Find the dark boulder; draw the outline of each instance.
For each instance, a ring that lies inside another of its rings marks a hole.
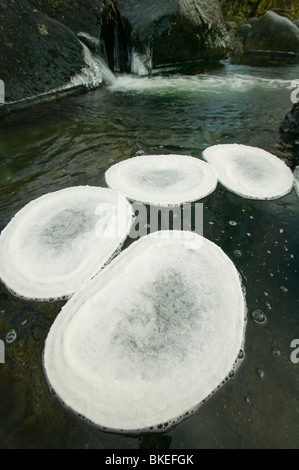
[[[286,139],[295,140],[299,140],[299,102],[295,104],[294,105],[291,111],[287,113],[282,123],[281,122],[280,130],[282,134]]]
[[[236,38],[240,38],[244,41],[246,41],[251,37],[252,33],[252,27],[250,24],[246,23],[247,24],[241,24],[237,27],[236,34]]]
[[[83,31],[88,33],[93,36],[99,36],[101,28],[101,16],[104,0],[45,0],[28,0],[30,4],[42,12],[62,23],[77,34],[78,32]]]
[[[32,7],[24,0],[0,0],[0,79],[4,80],[6,91],[6,102],[21,100],[42,94],[67,84],[74,75],[81,71],[85,64],[82,45],[74,33],[60,23],[50,18]]]
[[[276,51],[299,52],[299,33],[298,29],[288,18],[280,16],[272,11],[268,11],[263,17],[260,22],[257,23],[253,26],[251,39],[246,44],[246,50],[263,50]]]
[[[155,0],[117,0],[117,2],[109,1],[103,14],[103,26],[102,33],[106,46],[108,60],[111,68],[115,70],[115,48],[117,41],[123,54],[120,60],[120,67],[123,71],[126,60],[126,51],[129,51],[127,58],[127,63],[130,68],[131,54],[135,52],[143,55],[149,64],[155,68],[166,64],[185,63],[189,61],[202,60],[206,61],[222,59],[226,57],[228,41],[228,37],[218,0],[204,0],[200,2],[193,0],[171,0],[167,1]]]
[[[237,48],[235,54],[233,54],[232,61],[235,63],[243,63],[251,65],[281,64],[288,63],[297,63],[299,60],[299,29],[289,19],[280,16],[272,11],[268,11],[259,22],[253,25],[251,32],[242,39],[242,47]]]
[[[291,111],[287,113],[285,117],[280,126],[281,137],[282,141],[283,147],[292,152],[293,156],[292,163],[292,168],[299,164],[299,102],[293,105],[293,107]]]

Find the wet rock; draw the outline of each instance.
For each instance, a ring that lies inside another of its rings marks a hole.
[[[299,102],[295,104],[294,105],[291,111],[287,113],[282,123],[281,124],[280,129],[283,134],[288,136],[294,140],[299,139]],[[299,83],[298,86],[299,88]]]
[[[268,11],[258,23],[253,27],[251,40],[246,45],[246,49],[257,50],[286,51],[289,52],[299,52],[299,32],[295,25],[290,20],[285,17],[282,17],[272,11]]]
[[[243,41],[247,41],[251,36],[252,32],[252,27],[250,24],[246,23],[247,24],[240,24],[237,29],[236,32],[236,36],[237,38],[241,38]]]
[[[191,0],[176,0],[164,2],[157,0],[118,0],[103,17],[103,28],[102,33],[105,40],[109,64],[111,68],[115,68],[112,63],[116,42],[116,35],[122,50],[126,45],[131,53],[136,52],[146,58],[150,64],[155,68],[166,64],[183,63],[196,60],[218,60],[226,57],[228,41],[228,37],[219,3],[215,0],[205,0],[198,2]],[[117,33],[115,33],[115,25],[117,25]]]
[[[290,112],[287,113],[280,126],[280,130],[282,143],[283,148],[284,148],[291,152],[293,156],[291,167],[293,168],[299,164],[299,102],[293,105],[293,107]]]
[[[252,17],[248,19],[248,24],[250,24],[252,26],[256,25],[260,20],[260,19],[256,17]]]
[[[255,23],[252,28],[251,34],[243,38],[243,54],[239,47],[233,55],[233,63],[243,63],[251,65],[279,64],[288,63],[295,63],[299,62],[299,31],[292,21],[285,17],[282,17],[272,11],[268,11],[261,20]]]
[[[80,71],[85,65],[82,46],[75,34],[62,24],[50,18],[32,7],[24,0],[0,0],[0,24],[5,25],[0,28],[1,79],[5,82],[6,102],[11,102],[38,95],[68,83],[71,77]]]
[[[36,8],[49,16],[65,25],[75,33],[82,31],[89,33],[90,35],[98,37],[100,33],[101,25],[101,13],[104,1],[102,0],[54,0],[29,0],[29,3]]]

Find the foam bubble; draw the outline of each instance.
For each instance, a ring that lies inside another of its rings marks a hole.
[[[167,423],[171,426],[192,412],[219,387],[236,365],[236,361],[244,343],[246,307],[239,276],[232,262],[217,245],[196,234],[190,234],[194,239],[194,249],[185,249],[183,232],[159,232],[161,236],[147,236],[134,243],[71,298],[57,317],[46,340],[44,354],[44,367],[49,383],[65,405],[102,428],[120,432],[159,431],[161,423]]]
[[[291,191],[293,186],[293,176],[291,170],[277,157],[259,148],[236,144],[226,144],[224,145],[217,145],[204,150],[203,155],[204,159],[212,165],[216,171],[219,180],[226,188],[235,193],[246,198],[259,199],[276,199],[285,195]]]
[[[0,278],[10,290],[18,296],[39,301],[68,297],[81,287],[84,283],[97,273],[124,241],[130,229],[132,221],[132,208],[125,198],[108,189],[84,186],[78,186],[65,189],[47,194],[31,202],[18,212],[0,235]],[[101,212],[101,206],[107,209]],[[109,228],[111,236],[107,236]],[[121,214],[122,223],[119,222]]]
[[[178,155],[149,155],[132,158],[119,163],[111,167],[105,174],[106,181],[108,186],[124,195],[130,199],[148,204],[165,205],[178,205],[187,202],[192,202],[203,198],[211,193],[215,190],[217,183],[217,178],[215,173],[211,166],[200,160],[193,157]]]

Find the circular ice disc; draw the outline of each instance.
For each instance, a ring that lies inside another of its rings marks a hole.
[[[217,183],[216,175],[211,166],[200,160],[193,157],[178,155],[151,155],[131,158],[112,166],[105,174],[107,185],[114,190],[118,191],[129,199],[147,204],[154,204],[163,206],[172,205],[178,205],[187,202],[192,202],[204,198],[215,190]]]
[[[203,151],[203,158],[213,166],[222,185],[231,191],[246,198],[259,199],[275,199],[283,196],[291,191],[293,184],[293,176],[291,171],[279,158],[264,150],[259,148],[236,144],[226,144],[213,146]]]
[[[158,431],[172,426],[192,411],[220,385],[234,367],[240,350],[243,346],[246,309],[240,278],[234,265],[219,247],[200,236],[190,232],[164,231],[149,235],[134,243],[124,251],[82,289],[71,298],[57,317],[46,339],[44,354],[44,367],[49,383],[63,403],[82,416],[101,427],[116,431],[137,432],[144,430]]]
[[[77,290],[88,280],[99,271],[123,242],[127,236],[132,223],[132,208],[125,198],[108,189],[84,186],[78,186],[65,189],[45,195],[31,202],[21,209],[2,232],[0,238],[0,278],[13,293],[21,297],[37,300],[55,299],[69,296]]]

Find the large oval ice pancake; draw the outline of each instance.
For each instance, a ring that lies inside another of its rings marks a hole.
[[[217,178],[215,173],[211,166],[196,158],[182,155],[150,155],[146,156],[135,157],[121,162],[108,169],[105,175],[106,181],[108,186],[124,195],[129,199],[147,204],[154,204],[163,206],[172,205],[177,205],[202,199],[214,191],[217,184]]]
[[[259,199],[276,199],[285,195],[291,191],[293,186],[293,176],[291,171],[279,158],[268,152],[262,149],[238,144],[226,144],[213,146],[203,151],[203,158],[214,167],[219,180],[226,188],[235,193],[246,198]]]
[[[159,431],[161,427],[171,426],[193,410],[221,384],[233,368],[240,350],[243,346],[246,308],[239,276],[233,264],[220,248],[210,241],[190,232],[164,231],[142,238],[124,251],[82,289],[70,299],[56,319],[47,337],[44,353],[44,367],[49,383],[65,405],[94,423],[109,430],[136,432],[143,430]]]
[[[70,296],[101,269],[125,240],[132,224],[132,208],[125,198],[106,188],[80,186],[65,189],[47,194],[31,202],[18,212],[2,232],[0,238],[0,278],[13,293],[21,297],[38,300],[56,299]]]

